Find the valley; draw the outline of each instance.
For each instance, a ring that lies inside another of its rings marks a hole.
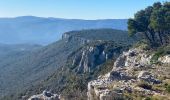
[[[81,74],[85,73],[81,71],[86,69],[93,70],[94,71],[89,71],[87,70],[87,74],[93,73],[98,67],[96,66],[98,66],[110,59],[114,57],[114,58],[118,56],[123,50],[124,49],[126,49],[136,41],[132,38],[129,38],[126,31],[115,30],[111,29],[91,29],[93,30],[73,31],[63,34],[63,39],[51,44],[32,51],[27,54],[19,56],[12,58],[9,60],[5,60],[1,62],[1,75],[1,79],[4,83],[1,84],[1,90],[4,90],[0,93],[6,93],[8,94],[16,92],[16,88],[18,92],[17,92],[19,95],[19,91],[23,91],[33,86],[40,85],[49,84],[51,88],[52,87],[57,85],[55,92],[56,91],[63,91],[59,88],[61,88],[65,85],[70,85],[65,83],[65,81],[71,81],[69,77],[70,77],[71,73],[75,73],[75,75],[79,73]],[[82,63],[81,65],[79,60],[84,51],[86,51],[87,52],[89,56],[82,58]],[[50,81],[55,81],[57,80],[63,80],[64,82],[62,86],[56,84],[61,84],[60,81],[54,83]],[[89,51],[89,47],[92,48],[92,47],[97,48],[93,50],[93,52]],[[75,58],[75,65],[74,63],[72,68],[70,64]],[[96,56],[98,56],[98,60],[101,59],[101,61],[97,62],[95,60],[97,60]],[[36,93],[37,90],[31,92],[31,94],[35,93]],[[53,79],[49,79],[49,77],[57,77]],[[47,85],[42,87],[43,89],[47,88]],[[71,72],[67,72],[68,70],[72,70]],[[62,74],[64,75],[55,75],[56,74]],[[91,58],[91,56],[93,56],[96,58]],[[92,67],[90,64],[94,65],[94,67]],[[90,78],[92,76],[86,75]],[[106,54],[103,55],[104,51]],[[91,62],[91,59],[95,59],[93,60]],[[50,76],[54,74],[55,76]],[[8,83],[13,83],[11,84],[6,84]],[[65,70],[66,71],[61,71],[61,70]],[[13,76],[9,76],[9,74],[11,75]],[[93,68],[91,69],[90,66]],[[99,55],[100,53],[101,57]],[[87,60],[87,62],[84,61]],[[107,59],[106,57],[107,54]],[[84,65],[87,64],[86,66]],[[69,66],[71,67],[66,67]]]
[[[73,2],[73,0],[49,1],[48,0],[39,2],[34,0],[24,1],[17,2],[17,3],[6,0],[7,1],[0,1],[0,11],[2,11],[1,16],[7,15],[11,17],[0,17],[0,100],[170,100],[170,3],[168,0],[155,2],[154,0],[150,0],[145,2],[141,1],[125,1],[121,0],[115,1],[100,1],[94,0],[79,1]],[[14,17],[16,13],[21,15],[25,14],[29,16]],[[56,16],[56,14],[62,18],[45,16]],[[31,15],[44,16],[42,17],[36,17]],[[8,9],[13,6],[14,5],[13,9]],[[6,10],[1,9],[6,7]],[[108,18],[106,19],[99,19],[101,18]]]

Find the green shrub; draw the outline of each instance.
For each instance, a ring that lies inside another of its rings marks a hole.
[[[167,84],[166,89],[170,94],[170,85],[168,85]]]
[[[151,59],[151,62],[150,60],[151,64],[159,63],[158,62],[159,57],[169,54],[170,54],[170,45],[165,45],[167,46],[162,46],[158,48],[157,48],[154,50],[155,52]]]
[[[151,90],[152,89],[152,85],[148,84],[149,83],[141,82],[143,83],[139,83],[138,86],[145,89]]]
[[[143,50],[149,50],[150,48],[150,47],[147,41],[146,40],[142,40],[138,42],[132,47],[137,48],[139,48]]]
[[[152,100],[152,98],[151,97],[147,97],[143,100]]]
[[[152,65],[153,64],[158,62],[159,57],[164,56],[162,55],[166,55],[168,50],[164,47],[162,47],[158,49],[152,57],[151,60]]]

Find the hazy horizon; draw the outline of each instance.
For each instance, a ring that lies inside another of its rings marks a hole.
[[[55,17],[49,17],[51,16],[47,17],[41,16],[27,15],[23,15],[21,16],[14,16],[4,17],[0,17],[1,18],[15,18],[28,17],[33,17],[37,18],[35,17],[40,18],[49,18],[60,19],[64,19],[68,20],[66,19],[71,20],[115,20],[113,19],[117,20],[115,19],[125,20],[129,18],[110,18],[96,19],[90,19],[76,18],[69,18]]]

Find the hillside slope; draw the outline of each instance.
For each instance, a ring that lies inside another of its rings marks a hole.
[[[5,57],[3,56],[12,55],[10,54],[15,53],[13,54],[27,51],[31,51],[35,49],[37,49],[41,47],[41,45],[27,44],[13,44],[15,45],[9,44],[0,44],[0,58]]]
[[[60,68],[62,71],[62,66],[64,66],[68,60],[68,58],[74,52],[78,52],[75,50],[78,50],[83,46],[94,41],[96,41],[100,42],[105,41],[105,37],[107,37],[108,42],[109,40],[113,42],[115,46],[116,49],[118,45],[123,46],[123,43],[125,47],[135,42],[135,40],[128,38],[128,34],[124,31],[120,31],[111,29],[100,29],[98,30],[88,30],[80,31],[70,32],[68,37],[64,37],[64,35],[63,34],[63,39],[56,42],[47,46],[31,52],[30,53],[23,56],[18,56],[18,57],[14,59],[10,59],[9,61],[3,60],[0,66],[1,70],[0,71],[0,79],[3,80],[0,85],[1,95],[5,95],[9,93],[18,93],[18,92],[30,87],[30,86],[38,84],[38,83],[47,78],[54,73],[58,74],[60,73],[56,73]],[[73,32],[74,33],[78,35],[79,36],[74,36]],[[88,37],[85,37],[84,34],[87,34]],[[121,40],[117,38],[121,36]],[[92,38],[95,36],[97,38]]]
[[[120,53],[128,48],[129,47],[119,44],[115,43],[111,41],[94,41],[96,42],[91,42],[79,49],[74,52],[69,56],[67,61],[65,65],[57,70],[57,71],[39,84],[34,86],[30,88],[24,92],[22,92],[25,97],[29,97],[31,95],[38,94],[42,92],[44,90],[49,90],[55,93],[61,94],[64,99],[67,100],[78,100],[76,99],[86,100],[87,82],[91,80],[96,78],[100,73],[104,73],[106,71],[110,70],[111,66],[107,66],[103,65],[107,62],[110,62],[114,60]]]

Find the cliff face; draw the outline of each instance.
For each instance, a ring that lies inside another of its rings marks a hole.
[[[111,41],[94,41],[96,42],[92,42],[81,48],[77,51],[71,54],[69,58],[69,65],[71,62],[71,68],[74,69],[75,72],[80,73],[92,72],[93,71],[98,67],[98,65],[105,63],[107,60],[112,59],[118,57],[118,56],[122,51],[122,50],[126,48],[122,46],[120,46],[117,44]]]
[[[92,40],[82,37],[80,37],[72,35],[66,33],[62,35],[62,40],[66,40],[66,42],[74,41],[78,41],[78,44],[82,44],[83,45],[90,42]]]
[[[106,74],[102,76],[99,76],[98,79],[92,81],[88,83],[88,90],[87,94],[88,96],[88,100],[115,100],[129,98],[134,99],[136,99],[132,97],[135,95],[142,98],[142,96],[144,96],[143,98],[149,96],[153,96],[157,95],[158,96],[162,96],[167,100],[169,100],[169,94],[162,90],[156,89],[155,90],[156,86],[162,86],[168,81],[160,78],[163,77],[169,77],[170,72],[165,71],[170,70],[169,66],[163,64],[168,59],[167,54],[164,58],[163,56],[162,59],[166,59],[161,61],[163,66],[155,65],[154,65],[150,63],[152,56],[153,55],[146,53],[148,52],[143,50],[137,49],[130,49],[129,51],[125,52],[119,57],[117,59],[114,64],[112,71],[111,71]],[[160,73],[159,75],[157,74]]]

